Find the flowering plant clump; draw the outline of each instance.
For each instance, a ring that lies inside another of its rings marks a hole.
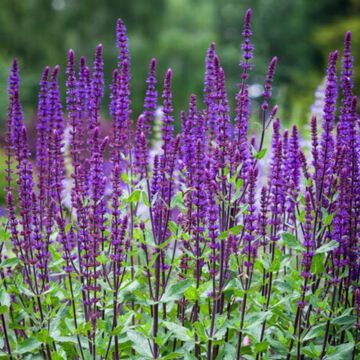
[[[230,110],[224,71],[214,43],[210,45],[206,56],[203,100],[191,94],[188,109],[181,112],[181,133],[174,135],[175,114],[172,102],[172,69],[166,72],[163,85],[160,147],[152,146],[159,97],[155,58],[150,61],[143,111],[135,123],[131,116],[131,62],[125,25],[120,19],[117,24],[118,65],[112,76],[109,112],[112,122],[111,136],[103,137],[100,117],[104,92],[102,45],[97,46],[92,67],[83,56],[78,61],[73,50],[69,50],[66,74],[66,108],[62,104],[58,79],[59,66],[45,68],[40,80],[37,125],[36,158],[30,155],[20,96],[19,64],[14,60],[10,72],[8,87],[9,101],[6,140],[7,168],[7,217],[2,219],[0,254],[0,310],[1,322],[0,357],[8,359],[259,359],[355,359],[359,357],[360,301],[359,269],[360,201],[360,148],[357,100],[353,93],[353,59],[351,53],[351,32],[346,33],[344,54],[334,51],[329,56],[322,118],[311,118],[311,142],[309,149],[301,146],[301,136],[297,127],[282,130],[277,106],[272,103],[272,85],[279,59],[271,59],[265,79],[261,108],[261,131],[250,139],[248,132],[250,117],[249,79],[253,68],[252,11],[247,10],[244,21],[241,73],[233,119]],[[271,136],[270,150],[265,149],[269,132]],[[341,76],[337,79],[337,65],[341,62]]]

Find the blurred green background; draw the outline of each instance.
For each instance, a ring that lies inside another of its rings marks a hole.
[[[335,48],[342,49],[343,36],[346,30],[352,29],[354,36],[354,55],[360,59],[360,0],[111,0],[0,0],[0,124],[2,129],[5,121],[7,101],[6,92],[6,82],[11,59],[16,56],[20,62],[22,79],[21,96],[28,122],[36,106],[39,77],[44,66],[60,64],[62,68],[62,83],[64,79],[67,49],[73,48],[78,56],[85,55],[91,64],[95,46],[103,42],[107,85],[107,92],[112,70],[116,65],[115,26],[117,18],[121,17],[127,25],[130,42],[132,65],[132,98],[134,119],[140,113],[145,89],[145,79],[149,61],[154,55],[159,61],[159,84],[167,67],[172,67],[174,71],[174,102],[176,114],[185,107],[191,93],[201,94],[206,50],[210,42],[215,41],[228,79],[228,89],[230,97],[234,97],[240,72],[238,65],[240,60],[244,11],[249,7],[254,9],[253,25],[255,52],[255,69],[250,82],[262,85],[267,65],[272,56],[278,56],[279,62],[275,83],[275,100],[280,105],[282,120],[300,123],[307,121],[316,89],[323,80],[328,52]]]

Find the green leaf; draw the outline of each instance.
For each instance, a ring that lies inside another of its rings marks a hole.
[[[30,338],[25,340],[20,343],[18,343],[18,346],[16,350],[16,354],[20,355],[34,351],[40,348],[41,344],[37,339],[33,338]]]
[[[303,338],[303,342],[319,337],[320,339],[323,335],[325,330],[325,324],[320,324],[318,325],[313,327],[307,332]]]
[[[8,307],[10,306],[10,296],[5,290],[5,288],[0,288],[0,305]]]
[[[189,329],[186,328],[178,324],[172,322],[166,321],[163,322],[163,323],[166,328],[173,333],[176,338],[182,341],[188,342],[193,341],[193,336]]]
[[[331,225],[333,220],[334,214],[327,214],[324,219],[324,226],[328,226]]]
[[[142,192],[142,201],[146,207],[150,207],[150,202],[148,197],[147,192],[143,191]]]
[[[193,286],[192,286],[188,288],[184,293],[185,298],[190,301],[194,301],[199,299],[199,293],[197,289]]]
[[[231,344],[229,343],[225,345],[224,354],[222,359],[225,360],[232,360],[236,358],[236,350],[234,346]]]
[[[264,352],[267,351],[269,344],[268,342],[264,341],[260,342],[255,344],[255,349],[256,353],[260,352]]]
[[[354,346],[354,343],[352,342],[350,343],[342,344],[335,347],[334,349],[334,353],[330,355],[327,355],[326,359],[329,360],[346,360],[351,359],[352,354]]]
[[[288,232],[284,232],[280,235],[282,235],[282,242],[285,246],[294,250],[297,252],[300,252],[304,250],[304,248],[300,242],[298,241],[294,235]]]
[[[138,190],[136,190],[128,197],[127,201],[130,203],[134,203],[134,204],[138,203],[139,199],[140,199],[141,191],[137,189]]]
[[[179,300],[184,294],[187,289],[192,285],[193,281],[190,279],[186,279],[171,285],[165,293],[161,301],[162,302],[166,302]]]
[[[266,155],[267,151],[267,149],[265,148],[263,149],[259,152],[255,153],[257,152],[254,153],[254,158],[258,160],[260,160]]]
[[[43,329],[38,333],[37,338],[40,342],[50,344],[53,340],[53,339],[49,334],[49,333],[47,329]]]
[[[223,240],[227,238],[230,233],[234,235],[238,235],[243,228],[243,225],[237,225],[223,232],[219,235],[219,240]]]
[[[165,356],[162,356],[161,359],[164,360],[181,359],[184,354],[179,352],[171,352],[171,353]]]
[[[350,315],[344,314],[340,316],[335,318],[331,321],[332,324],[337,325],[343,326],[343,325],[347,326],[351,326],[355,324],[356,320],[356,318],[354,315]]]
[[[1,262],[0,267],[10,267],[12,268],[16,266],[20,261],[17,257],[14,257],[6,259]]]
[[[173,221],[169,221],[168,226],[170,230],[173,233],[171,234],[176,234],[178,230],[178,228],[177,224]]]
[[[124,183],[129,184],[130,182],[129,177],[127,173],[128,172],[123,172],[121,175],[121,177],[124,182]]]
[[[243,192],[242,192],[240,188],[238,189],[237,189],[233,196],[231,198],[231,203],[234,203],[239,199]]]
[[[140,354],[146,357],[151,358],[152,358],[152,355],[151,350],[149,346],[148,340],[142,335],[138,332],[131,330],[127,331],[127,336],[133,344],[135,350]]]
[[[168,245],[172,240],[172,239],[170,236],[169,238],[160,244],[158,245],[153,246],[158,249],[163,249],[168,246]]]
[[[67,343],[78,344],[77,337],[75,336],[58,336],[54,338],[55,341],[61,343]]]
[[[176,193],[171,200],[171,209],[175,208],[176,207],[181,208],[179,209],[184,209],[183,193],[179,191],[179,192]]]
[[[311,273],[312,273],[316,275],[322,274],[325,268],[324,267],[324,254],[317,254],[313,257],[311,267]]]
[[[236,182],[235,186],[235,190],[237,191],[243,186],[244,180],[242,179],[238,179]]]
[[[315,252],[317,254],[326,253],[333,250],[339,246],[339,243],[335,240],[331,240],[331,241],[325,244],[318,248]]]

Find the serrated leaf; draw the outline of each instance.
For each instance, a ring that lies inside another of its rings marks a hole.
[[[0,288],[0,305],[8,307],[10,306],[11,299],[10,301],[10,295],[6,292],[5,288]]]
[[[147,193],[148,192],[142,191],[142,201],[145,206],[148,207],[150,206],[150,203]]]
[[[317,254],[313,257],[311,265],[311,273],[318,275],[324,272],[324,254]]]
[[[331,225],[333,220],[334,214],[327,214],[324,219],[324,226],[328,226]]]
[[[294,235],[288,232],[284,232],[281,234],[282,238],[282,243],[287,247],[296,251],[296,252],[300,252],[304,250],[304,248],[300,242],[298,241]]]
[[[40,342],[34,338],[30,338],[25,340],[20,343],[18,343],[18,346],[15,352],[16,352],[17,355],[20,355],[28,353],[36,350],[40,348],[41,346],[41,342]]]
[[[185,291],[192,285],[193,281],[190,279],[186,279],[174,284],[172,284],[165,293],[162,299],[161,300],[162,302],[166,302],[179,300],[182,296],[184,296]]]
[[[75,336],[58,336],[54,338],[55,341],[61,343],[67,343],[78,344],[77,337]]]
[[[133,344],[135,351],[142,355],[147,357],[152,358],[152,354],[149,345],[148,341],[144,336],[137,332],[132,330],[127,331],[127,336]]]
[[[261,341],[263,342],[256,343],[255,346],[255,350],[258,354],[258,352],[263,352],[267,351],[269,344],[267,341]]]
[[[356,321],[356,317],[353,315],[342,315],[340,316],[335,318],[330,322],[334,325],[339,325],[344,326],[342,325],[349,326],[354,325]]]
[[[323,336],[325,329],[325,324],[320,324],[318,325],[313,327],[305,334],[303,338],[303,342],[319,337],[319,338]]]
[[[257,152],[254,153],[254,158],[258,160],[261,160],[266,155],[267,151],[267,149],[265,148],[263,149],[259,152],[255,153]]]
[[[354,346],[354,343],[351,342],[351,343],[342,344],[335,347],[334,352],[333,354],[329,355],[326,356],[326,359],[329,360],[346,360],[351,359],[352,354]]]
[[[20,261],[17,257],[11,257],[13,258],[9,258],[4,260],[0,263],[0,267],[10,267],[12,268],[16,266]]]
[[[315,252],[317,254],[326,253],[333,250],[339,246],[339,243],[335,240],[331,240],[331,241],[325,244],[318,248]]]
[[[178,324],[172,322],[166,321],[163,322],[163,323],[166,328],[173,333],[176,338],[182,341],[188,342],[193,341],[192,335],[190,331],[186,328]],[[190,332],[190,336],[189,334]]]
[[[185,298],[190,301],[194,301],[199,299],[199,293],[197,289],[193,286],[192,286],[188,288],[184,293]]]
[[[176,193],[171,200],[171,204],[170,206],[172,210],[174,208],[177,207],[181,209],[183,209],[184,208],[183,193],[179,191],[179,192]]]
[[[229,344],[229,343],[225,345],[223,360],[232,360],[236,358],[236,351],[235,347],[231,344]]]
[[[128,198],[127,200],[129,203],[133,203],[134,204],[138,203],[139,199],[140,199],[141,191],[137,189],[133,192],[132,193]]]
[[[177,359],[181,359],[184,354],[179,352],[173,352],[169,354],[161,357],[162,360],[168,360]]]

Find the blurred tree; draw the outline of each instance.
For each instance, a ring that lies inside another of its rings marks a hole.
[[[162,77],[167,67],[174,68],[174,99],[176,114],[186,106],[191,93],[201,94],[204,69],[204,59],[207,47],[213,41],[217,41],[218,49],[229,83],[229,94],[233,98],[239,78],[239,69],[241,38],[244,11],[251,6],[254,10],[255,69],[251,81],[262,85],[267,65],[272,56],[277,55],[280,60],[275,81],[275,94],[281,101],[282,116],[288,120],[304,121],[313,99],[315,90],[323,77],[327,53],[333,45],[341,47],[343,34],[347,27],[353,27],[355,56],[359,57],[359,41],[356,37],[360,12],[360,6],[357,0],[164,0],[144,0],[128,1],[106,0],[1,0],[0,6],[0,111],[3,124],[6,111],[6,86],[7,70],[13,56],[19,57],[23,81],[21,90],[22,100],[27,113],[35,109],[39,77],[43,67],[48,64],[52,66],[59,63],[64,71],[67,50],[73,47],[78,57],[83,53],[91,64],[94,49],[99,41],[104,44],[105,69],[108,86],[112,70],[116,65],[115,26],[117,17],[122,17],[128,28],[132,61],[132,84],[133,118],[141,112],[147,70],[150,59],[155,56],[159,61],[158,77],[160,94],[162,86]]]

